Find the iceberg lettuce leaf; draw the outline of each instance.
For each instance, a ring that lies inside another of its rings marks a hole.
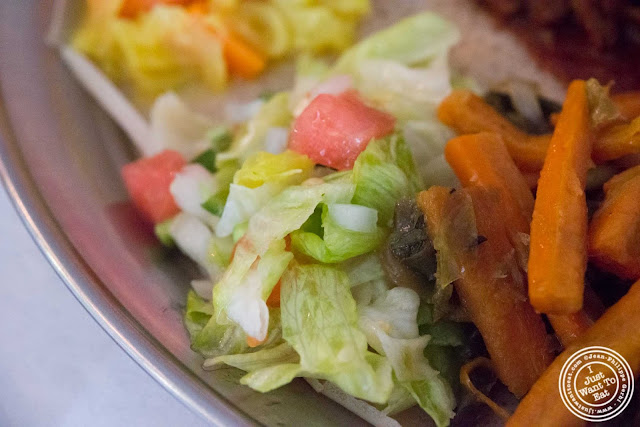
[[[322,236],[309,231],[297,230],[291,234],[291,243],[296,250],[323,263],[334,263],[341,262],[353,257],[370,252],[375,249],[382,243],[384,236],[383,230],[377,227],[377,212],[373,209],[357,205],[343,204],[324,204],[322,208],[321,220],[322,228]]]
[[[351,395],[371,402],[384,403],[389,399],[393,385],[389,363],[384,357],[368,351],[366,337],[357,327],[358,317],[355,301],[351,295],[348,277],[344,272],[332,267],[317,265],[298,265],[289,269],[282,278],[281,295],[283,337],[300,355],[300,366],[305,376],[329,380]]]
[[[271,199],[256,213],[250,218],[246,232],[237,243],[232,262],[213,290],[213,300],[215,309],[215,318],[212,322],[238,325],[239,320],[244,331],[260,341],[264,338],[263,334],[269,322],[265,301],[277,280],[269,275],[262,276],[257,272],[266,271],[281,272],[289,253],[284,250],[284,237],[301,227],[313,213],[320,203],[337,202],[347,202],[353,197],[354,185],[343,179],[332,182],[313,185],[304,185],[289,187]],[[244,301],[249,288],[252,302],[249,306],[236,306],[234,301]],[[273,258],[266,257],[269,250],[275,251],[275,245],[279,245],[281,252],[274,252]],[[228,309],[232,303],[234,308],[232,320]]]
[[[356,189],[352,203],[370,207],[378,211],[380,226],[387,227],[391,225],[396,202],[402,198],[408,197],[412,198],[422,186],[420,178],[417,173],[411,152],[405,143],[404,138],[398,135],[393,135],[388,138],[370,141],[366,149],[357,157],[353,170],[353,179],[356,185]]]
[[[409,391],[416,401],[432,418],[438,426],[447,426],[454,414],[453,410],[456,405],[455,399],[450,385],[430,365],[424,354],[424,350],[430,338],[428,335],[408,339],[391,337],[381,330],[377,330],[377,335],[385,353],[391,364],[395,375],[399,383]]]
[[[421,65],[448,51],[459,39],[459,32],[456,27],[435,13],[425,12],[404,19],[390,27],[378,32],[358,43],[342,54],[334,68],[334,72],[339,74],[352,72],[362,61],[372,59],[384,59],[410,66]]]

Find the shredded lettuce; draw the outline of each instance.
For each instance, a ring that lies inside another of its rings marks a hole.
[[[355,37],[355,22],[360,16],[368,11],[369,7],[368,1],[356,0],[346,0],[342,7],[337,6],[335,1],[333,5],[327,5],[325,1],[309,3],[305,2],[282,0],[272,0],[285,17],[294,36],[291,41],[295,50],[307,52],[311,51],[320,53],[345,49],[352,43]],[[350,13],[340,13],[346,10]]]
[[[169,226],[169,233],[180,250],[195,262],[204,267],[207,267],[209,263],[209,255],[208,253],[210,241],[213,235],[210,229],[197,217],[189,213],[183,212],[173,218]]]
[[[386,227],[391,226],[396,200],[407,197],[414,197],[421,187],[420,179],[416,171],[412,155],[405,143],[404,138],[398,135],[393,135],[388,138],[370,141],[366,149],[357,157],[353,170],[353,178],[356,185],[356,191],[353,199],[353,203],[377,209],[379,216],[379,224]]]
[[[266,339],[269,320],[269,311],[265,301],[269,296],[289,263],[293,257],[292,253],[285,250],[285,240],[277,240],[272,243],[267,251],[252,266],[242,281],[236,285],[226,305],[226,313],[229,319],[241,327],[249,336],[261,341]]]
[[[417,66],[422,65],[448,51],[459,39],[459,33],[456,27],[436,14],[429,12],[424,12],[407,18],[384,30],[378,32],[353,46],[340,57],[334,68],[334,73],[348,73],[357,68],[360,61],[372,59],[384,59],[410,66]]]
[[[236,172],[233,179],[234,183],[230,185],[229,190],[220,220],[216,227],[216,234],[221,237],[233,234],[234,227],[245,222],[278,193],[288,186],[299,184],[310,177],[314,164],[308,157],[291,151],[286,151],[276,155],[264,152],[257,153],[249,157],[244,163],[241,169]],[[210,199],[210,209],[219,209],[219,205],[212,205],[218,201]],[[223,198],[219,194],[218,198]]]
[[[274,347],[263,349],[255,352],[242,354],[226,355],[218,356],[205,361],[203,367],[206,369],[214,369],[218,367],[226,365],[235,367],[244,371],[249,372],[285,363],[295,363],[299,362],[299,357],[295,350],[287,343],[284,342]]]
[[[242,163],[251,155],[260,151],[264,151],[266,139],[269,130],[275,127],[284,127],[288,128],[292,120],[292,116],[289,110],[289,95],[285,92],[280,92],[271,97],[267,102],[263,104],[257,114],[247,123],[245,131],[233,142],[229,150],[218,155],[218,160],[223,162],[232,159],[237,159]]]
[[[361,297],[358,307],[359,323],[361,329],[367,337],[369,345],[388,358],[393,368],[395,380],[434,420],[438,426],[448,425],[449,420],[453,415],[455,401],[450,385],[430,364],[429,359],[425,357],[425,348],[431,337],[427,335],[419,336],[418,317],[420,298],[412,289],[396,287],[389,290],[379,291],[368,300]],[[407,397],[397,393],[395,405],[405,406]],[[447,335],[443,330],[443,340]]]
[[[349,201],[353,196],[354,186],[348,182],[339,181],[314,185],[305,185],[289,187],[273,198],[249,220],[247,231],[238,242],[232,262],[221,279],[214,288],[213,300],[216,310],[215,323],[241,325],[243,329],[255,339],[262,340],[269,321],[265,301],[276,282],[264,279],[256,280],[254,269],[261,270],[268,250],[274,248],[274,244],[282,243],[285,236],[301,227],[320,203],[341,202]],[[233,310],[232,319],[229,312],[230,303],[241,300],[250,305]],[[251,291],[251,302],[247,301],[244,295],[248,287]],[[282,252],[279,256],[285,256]]]
[[[171,149],[179,152],[187,159],[192,159],[211,147],[211,143],[207,137],[208,133],[214,126],[214,122],[207,117],[190,110],[184,102],[173,92],[168,92],[155,100],[150,112],[150,123],[152,135],[152,141],[155,146],[155,151],[147,155],[155,154],[165,149]]]
[[[134,20],[119,17],[118,13],[121,2],[117,0],[90,2],[89,13],[81,27],[74,36],[72,43],[75,48],[89,56],[114,80],[133,84],[142,95],[155,95],[170,89],[177,88],[195,80],[201,80],[211,89],[215,91],[222,89],[226,83],[227,73],[221,43],[217,35],[208,29],[204,20],[195,19],[184,8],[167,5],[156,5],[153,9]]]
[[[185,325],[190,335],[192,341],[199,334],[209,321],[213,313],[213,306],[207,301],[200,297],[193,291],[189,291],[187,297],[185,313]]]
[[[402,338],[412,338],[418,336],[417,314],[420,301],[419,297],[412,289],[396,287],[387,291],[381,296],[377,298],[372,302],[366,305],[361,305],[358,307],[359,315],[359,325],[366,335],[368,339],[369,344],[380,353],[383,353],[383,347],[378,339],[377,332],[379,330],[385,331],[395,337]]]
[[[305,376],[329,380],[351,395],[373,402],[385,403],[389,398],[393,385],[389,363],[385,358],[368,351],[366,337],[357,326],[358,318],[355,301],[351,295],[348,277],[338,269],[316,265],[296,266],[286,272],[282,280],[281,297],[283,337],[300,354],[300,370]]]
[[[377,211],[367,207],[349,204],[326,204],[322,206],[321,223],[321,235],[309,231],[297,230],[291,234],[291,242],[293,247],[300,252],[317,260],[324,263],[337,263],[359,255],[367,253],[377,248],[381,243],[384,237],[384,231],[377,227]]]
[[[378,255],[375,252],[370,254],[364,255],[352,258],[340,264],[340,268],[348,275],[351,287],[357,286],[375,280],[384,279],[384,271]]]

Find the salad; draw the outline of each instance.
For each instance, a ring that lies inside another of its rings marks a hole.
[[[71,43],[77,51],[87,56],[111,78],[121,84],[130,86],[138,96],[152,97],[169,90],[200,83],[209,90],[220,91],[225,87],[230,77],[252,79],[264,71],[268,61],[279,59],[296,52],[306,52],[316,54],[342,51],[352,43],[358,21],[370,10],[369,0],[298,2],[283,0],[256,1],[236,0],[87,0],[85,15],[82,24],[74,34]]]
[[[122,173],[129,196],[164,245],[176,247],[200,266],[201,278],[192,281],[183,316],[193,349],[204,357],[203,369],[238,368],[246,373],[239,382],[260,392],[269,392],[301,376],[313,387],[377,425],[398,425],[392,416],[418,406],[439,426],[506,422],[510,425],[567,425],[577,421],[555,396],[561,366],[577,348],[605,345],[628,359],[636,377],[640,369],[640,343],[635,330],[640,284],[630,285],[640,277],[639,136],[640,96],[633,93],[615,95],[595,80],[572,82],[563,106],[539,98],[529,84],[513,81],[500,91],[479,96],[476,85],[449,69],[448,53],[458,40],[458,30],[447,21],[429,12],[412,16],[355,44],[330,64],[308,55],[300,57],[293,89],[265,95],[243,107],[243,119],[228,124],[192,110],[175,92],[158,96],[151,110],[149,139],[138,145],[144,157],[124,166]]]
[[[436,119],[436,107],[451,92],[452,80],[447,63],[448,50],[459,38],[455,27],[432,13],[425,13],[408,18],[364,40],[346,51],[332,66],[306,56],[299,63],[295,88],[264,97],[248,122],[230,127],[188,110],[175,94],[162,95],[151,112],[166,118],[157,130],[159,145],[145,157],[125,166],[122,172],[130,196],[142,214],[155,224],[160,241],[177,247],[202,267],[203,278],[194,281],[186,303],[185,324],[191,336],[192,348],[206,357],[205,370],[231,365],[247,372],[240,382],[265,393],[302,376],[318,387],[336,387],[348,396],[370,402],[387,415],[418,404],[440,425],[447,425],[454,414],[457,370],[463,359],[448,356],[466,344],[459,312],[450,302],[452,277],[434,280],[435,260],[415,199],[416,192],[435,184],[447,185],[457,180],[444,161],[444,144],[451,132]],[[406,268],[405,262],[419,267],[417,271]]]

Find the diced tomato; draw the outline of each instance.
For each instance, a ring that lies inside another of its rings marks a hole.
[[[132,200],[138,209],[152,222],[158,223],[170,218],[180,211],[169,190],[170,185],[176,173],[180,171],[186,162],[180,153],[172,150],[166,150],[154,156],[141,159],[124,166],[121,172],[127,189]]]
[[[294,124],[289,145],[291,149],[308,156],[316,163],[340,170],[351,169],[357,157],[366,147],[371,140],[389,134],[393,130],[395,123],[395,118],[388,114],[368,106],[363,102],[355,91],[348,91],[338,95],[323,94],[316,96],[296,120]]]

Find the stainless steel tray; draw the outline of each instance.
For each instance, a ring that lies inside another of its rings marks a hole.
[[[240,373],[231,369],[208,372],[201,370],[202,358],[190,350],[188,337],[181,320],[183,305],[192,275],[190,265],[175,253],[168,253],[157,244],[150,230],[141,224],[128,202],[119,174],[120,166],[134,158],[130,144],[111,120],[76,82],[61,61],[57,51],[45,46],[45,34],[52,12],[52,1],[6,0],[0,3],[0,175],[27,228],[71,292],[104,329],[141,367],[185,404],[213,423],[223,425],[248,425],[252,424],[324,426],[365,424],[356,415],[315,392],[301,379],[269,394],[257,393],[237,383]],[[471,6],[459,6],[468,10],[460,15],[458,4],[470,4],[465,0],[444,0],[393,2],[382,0],[376,2],[376,18],[364,26],[367,32],[414,9],[434,7],[461,24],[464,40],[451,57],[460,69],[481,79],[487,75],[486,67],[473,70],[478,58],[469,57],[473,44],[490,34],[467,24],[478,17]],[[545,84],[545,92],[557,95],[562,87]],[[506,50],[521,58],[522,52],[507,45]],[[478,24],[487,26],[486,16]],[[537,71],[528,67],[527,74]]]

